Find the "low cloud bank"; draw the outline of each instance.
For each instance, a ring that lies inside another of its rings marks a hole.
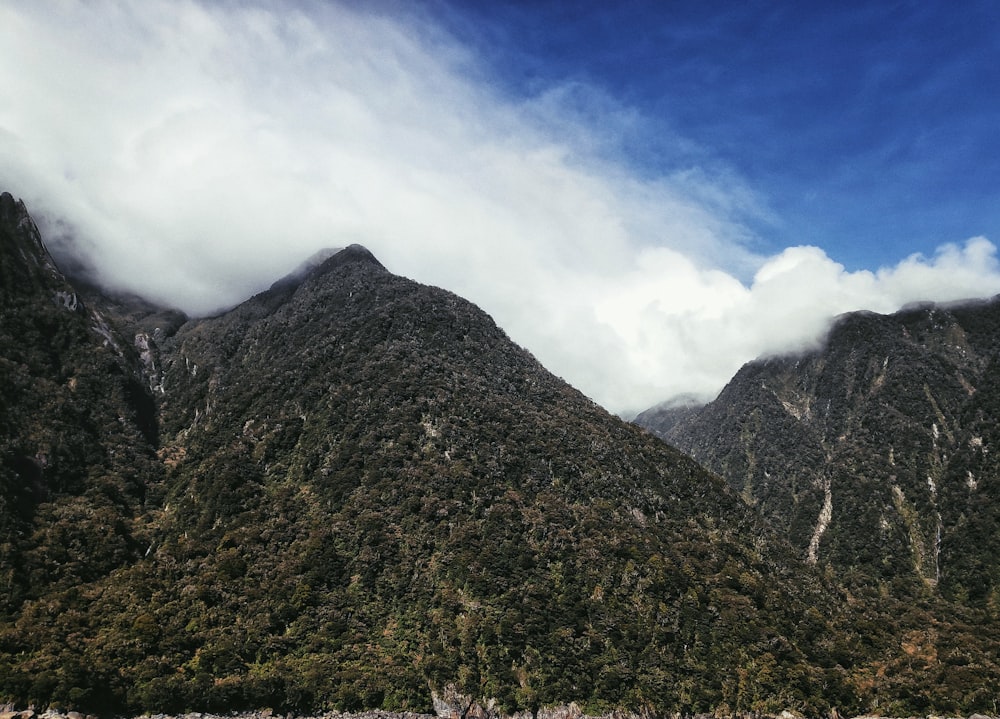
[[[620,406],[636,410],[652,405],[649,396],[665,399],[685,391],[710,400],[743,363],[759,356],[792,353],[820,346],[833,319],[841,313],[864,309],[887,314],[915,301],[946,302],[1000,293],[1000,273],[995,246],[983,238],[973,238],[961,245],[945,244],[933,257],[911,256],[890,269],[849,272],[818,248],[808,246],[792,247],[764,261],[749,283],[744,284],[730,274],[716,271],[698,271],[665,251],[647,252],[620,292],[615,287],[595,302],[603,327],[621,339],[621,384],[616,397],[627,398]],[[648,383],[640,388],[638,376]]]
[[[154,0],[142,3],[102,1],[0,7],[0,183],[44,217],[52,235],[86,256],[105,282],[202,315],[234,304],[279,278],[321,247],[363,243],[392,271],[455,291],[480,305],[547,366],[612,411],[637,411],[682,391],[711,396],[749,358],[814,345],[837,313],[859,309],[888,312],[917,299],[942,301],[1000,293],[996,248],[983,237],[944,246],[932,257],[911,256],[890,269],[850,272],[814,246],[791,247],[774,256],[758,255],[744,218],[766,216],[765,204],[736,178],[691,167],[669,168],[657,179],[635,173],[613,153],[616,120],[578,111],[588,88],[553,88],[538,98],[511,98],[495,89],[473,52],[418,15],[393,16],[325,3],[253,4]],[[615,108],[595,89],[595,107]]]

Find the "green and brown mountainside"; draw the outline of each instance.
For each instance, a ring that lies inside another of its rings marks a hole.
[[[847,582],[872,582],[901,598],[929,594],[988,611],[995,619],[1000,611],[1000,298],[949,306],[919,305],[889,316],[858,312],[838,318],[823,348],[800,355],[754,361],[743,368],[715,400],[702,408],[656,408],[640,415],[636,420],[719,474],[775,527],[781,527],[804,559],[828,569]]]
[[[366,250],[354,245],[217,317],[190,321],[132,297],[109,297],[69,282],[54,268],[22,203],[0,195],[0,361],[3,402],[0,412],[0,702],[115,712],[267,708],[298,713],[326,708],[440,711],[480,717],[577,702],[593,713],[621,708],[654,712],[765,711],[919,713],[989,711],[1000,686],[996,634],[972,605],[943,621],[934,597],[881,605],[810,566],[722,481],[645,431],[611,416],[539,366],[480,310],[452,294],[392,275]]]

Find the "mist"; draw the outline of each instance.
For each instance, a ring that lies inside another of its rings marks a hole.
[[[79,255],[107,287],[132,291],[198,316],[217,312],[270,285],[321,248],[363,243],[393,272],[454,291],[479,305],[545,365],[611,411],[630,414],[681,392],[709,398],[750,358],[816,346],[836,314],[861,309],[887,313],[913,301],[947,301],[1000,293],[996,248],[987,238],[944,238],[935,254],[902,257],[894,266],[851,271],[803,237],[800,244],[771,253],[750,226],[775,221],[767,201],[729,168],[668,164],[660,174],[636,170],[615,139],[635,124],[634,110],[577,79],[525,96],[512,96],[495,83],[486,62],[420,12],[327,3],[67,2],[0,7],[0,188],[22,198],[61,252]],[[678,156],[691,157],[686,139],[677,136]]]

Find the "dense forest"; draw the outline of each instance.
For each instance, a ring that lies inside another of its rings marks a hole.
[[[514,345],[486,314],[460,297],[392,275],[364,248],[351,246],[215,318],[194,319],[66,277],[56,268],[23,204],[0,195],[0,581],[0,701],[113,713],[267,708],[302,713],[334,708],[432,711],[432,697],[447,692],[468,697],[487,713],[507,714],[577,701],[587,712],[764,712],[919,714],[992,711],[1000,680],[993,606],[964,583],[968,601],[949,601],[957,593],[884,591],[884,583],[850,580],[830,562],[805,562],[796,535],[774,521],[776,515],[655,436],[602,410]]]

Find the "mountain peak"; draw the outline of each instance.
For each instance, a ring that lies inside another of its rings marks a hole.
[[[345,247],[326,247],[317,251],[299,265],[288,277],[303,278],[330,262],[330,267],[340,266],[354,262],[367,263],[385,269],[372,252],[362,245],[358,244],[352,244]]]
[[[26,216],[29,215],[23,201],[15,199],[11,193],[5,191],[0,194],[0,212],[4,218],[13,213]]]
[[[325,252],[331,252],[331,254],[318,265],[318,272],[322,273],[334,268],[353,263],[367,263],[383,270],[387,269],[379,261],[370,250],[359,244],[352,244],[338,251],[323,250],[314,257]]]
[[[0,222],[4,227],[9,229],[13,241],[14,235],[19,235],[21,243],[26,241],[33,245],[32,249],[29,254],[40,256],[47,256],[48,252],[44,247],[40,235],[23,202],[14,198],[9,192],[3,192],[0,196]]]
[[[334,248],[328,247],[319,250],[305,260],[294,270],[271,285],[270,291],[283,290],[294,290],[306,279],[311,276],[325,274],[333,269],[354,263],[365,263],[370,264],[382,270],[386,269],[369,250],[360,244],[353,244],[343,248]]]
[[[77,309],[76,293],[63,276],[42,240],[40,232],[29,214],[23,201],[15,199],[9,192],[3,192],[0,196],[0,283],[0,298],[10,298],[38,293],[50,296],[59,304],[70,310]]]

